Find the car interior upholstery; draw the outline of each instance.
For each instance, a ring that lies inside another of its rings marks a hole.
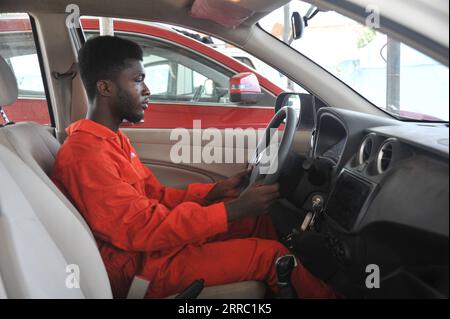
[[[255,23],[275,8],[285,5],[289,0],[253,0],[229,1],[245,15],[238,15],[222,24],[233,23],[233,28],[213,22],[224,17],[198,18],[202,13],[191,13],[193,0],[136,1],[137,6],[118,0],[77,0],[82,15],[125,18],[166,23],[206,33],[228,42],[254,55],[301,84],[308,94],[301,94],[300,118],[292,148],[280,177],[282,198],[276,203],[271,214],[281,241],[296,254],[313,274],[329,283],[346,298],[448,298],[449,174],[448,167],[449,153],[448,122],[419,123],[398,120],[374,105],[320,66],[259,28]],[[85,117],[88,101],[80,76],[76,71],[77,56],[74,41],[63,26],[67,15],[64,8],[73,1],[61,0],[35,1],[29,0],[3,0],[0,4],[0,12],[29,12],[35,29],[48,102],[52,111],[52,124],[48,126],[26,121],[0,126],[0,269],[0,298],[112,298],[110,283],[93,235],[86,222],[74,206],[49,178],[56,155],[66,136],[65,129],[70,123]],[[122,128],[142,160],[166,186],[182,188],[193,182],[212,182],[231,175],[247,166],[241,163],[185,163],[178,165],[171,162],[170,151],[174,144],[170,129],[143,129]],[[381,29],[448,66],[448,37],[432,32],[419,17],[431,13],[416,11],[417,6],[407,14],[418,16],[417,23],[400,25],[412,32],[401,33],[394,23],[384,25]],[[248,281],[204,288],[198,298],[254,299],[268,297],[266,287],[262,282]],[[7,62],[0,55],[0,107],[12,104],[18,97],[17,81]],[[361,22],[364,18],[357,9],[371,0],[348,0],[346,6],[339,6],[338,1],[308,0],[324,10],[335,10]],[[365,284],[366,266],[378,264],[383,268],[382,288],[368,290]],[[322,214],[314,229],[297,236],[298,226],[319,206]],[[67,265],[80,265],[80,289],[66,289]],[[436,24],[448,26],[448,4],[446,15],[431,6],[427,8],[436,16]],[[394,10],[386,3],[381,5],[390,19],[395,16]],[[142,291],[130,291],[129,298],[142,298]],[[432,47],[421,41],[426,36],[438,45]],[[74,77],[61,76],[70,71],[74,71]],[[236,150],[222,146],[223,153]],[[275,110],[284,102],[277,100]],[[227,13],[228,6],[223,6],[223,14]],[[250,146],[246,145],[241,148],[246,152]],[[139,289],[146,289],[145,281]],[[398,0],[388,1],[398,5]],[[201,141],[203,147],[209,141]]]

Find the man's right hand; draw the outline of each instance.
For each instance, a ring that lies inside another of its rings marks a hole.
[[[273,184],[271,185],[261,185],[253,186],[244,193],[238,198],[225,203],[225,205],[227,212],[228,222],[248,217],[256,216],[268,213],[270,207],[279,196],[279,184]]]

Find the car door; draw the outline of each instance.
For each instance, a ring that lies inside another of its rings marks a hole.
[[[149,167],[164,184],[181,188],[192,182],[212,182],[221,177],[231,175],[245,166],[245,159],[240,161],[226,162],[225,155],[232,153],[234,160],[244,154],[247,159],[258,137],[252,137],[252,142],[242,143],[229,143],[225,146],[225,131],[232,135],[234,141],[248,140],[259,129],[265,128],[274,113],[275,98],[282,90],[259,74],[256,74],[262,87],[261,99],[253,105],[242,105],[230,102],[229,95],[229,81],[232,76],[241,72],[255,72],[243,64],[195,40],[166,28],[139,22],[114,20],[114,35],[123,37],[139,43],[144,53],[143,62],[146,73],[146,82],[152,94],[150,107],[146,110],[143,122],[138,124],[123,123],[122,128],[136,149],[142,161]],[[222,161],[216,156],[216,161],[204,160],[202,147],[211,142],[211,130],[218,130],[213,133],[216,138],[214,150],[221,153]],[[181,142],[191,146],[189,159],[185,161],[173,160],[173,151]],[[98,21],[94,19],[81,19],[82,25],[87,38],[98,35]],[[175,129],[188,131],[191,137],[182,141],[176,137],[182,135],[183,131],[176,133]],[[200,137],[195,147],[193,132],[198,132]],[[200,156],[194,157],[196,151],[200,152]],[[202,139],[206,134],[209,138]]]

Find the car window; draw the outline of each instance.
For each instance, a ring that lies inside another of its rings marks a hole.
[[[40,70],[39,66],[39,62],[36,53],[29,54],[18,56],[13,56],[8,59],[9,64],[12,68],[17,80],[19,92],[19,97],[23,98],[27,97],[32,98],[45,98],[45,93]]]
[[[169,27],[146,22],[131,20],[114,19],[114,35],[131,40],[139,44],[143,50],[143,63],[146,75],[145,81],[151,92],[149,108],[145,109],[143,122],[137,124],[123,123],[121,127],[146,128],[192,128],[198,124],[202,128],[265,128],[272,117],[276,96],[263,87],[258,102],[249,105],[230,102],[229,85],[231,77],[238,73],[235,69],[237,63],[219,51],[212,54],[211,47],[196,43]],[[81,17],[81,24],[87,39],[100,35],[96,17]]]
[[[18,99],[14,104],[7,106],[2,106],[9,120],[14,122],[31,121],[50,126],[51,122],[45,93],[43,80],[29,18],[27,14],[0,14],[0,54],[6,61],[12,70],[16,78],[18,87]],[[1,117],[0,121],[6,122]]]
[[[334,11],[317,12],[313,18],[309,20],[301,38],[290,43],[290,46],[315,62],[353,89],[373,104],[399,118],[428,121],[449,120],[449,68],[403,43],[399,42],[383,33],[374,26],[361,24]],[[294,0],[287,5],[289,10],[282,8],[274,11],[259,21],[259,25],[266,31],[287,43],[290,36],[290,26],[284,26],[284,17],[287,11],[297,11],[302,15],[306,15],[311,5],[302,1]]]

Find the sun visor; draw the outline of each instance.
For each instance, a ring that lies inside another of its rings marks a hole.
[[[231,0],[195,0],[192,6],[191,11],[191,16],[195,18],[208,19],[216,22],[224,26],[229,28],[238,26],[255,13],[255,12],[249,9],[242,7],[238,5],[238,1],[234,2]]]

